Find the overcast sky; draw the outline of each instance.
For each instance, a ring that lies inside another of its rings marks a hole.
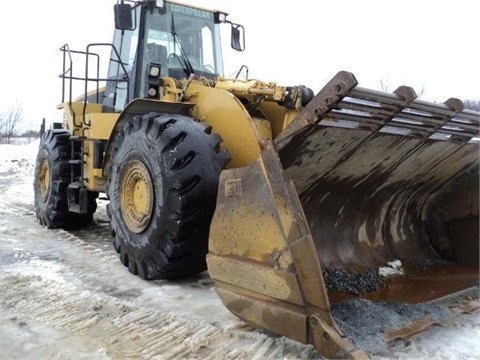
[[[390,92],[400,85],[410,85],[427,100],[442,102],[451,97],[480,100],[480,61],[478,12],[474,1],[467,0],[445,1],[408,0],[402,1],[367,0],[323,1],[302,0],[290,1],[268,0],[190,0],[185,2],[228,11],[231,20],[243,24],[246,30],[246,51],[242,53],[224,50],[226,76],[234,74],[242,64],[248,65],[250,77],[286,85],[304,84],[318,91],[338,70],[347,70],[355,74],[361,86],[379,89],[380,79],[388,84]],[[110,42],[113,31],[113,0],[64,0],[52,1],[25,0],[3,2],[0,12],[0,112],[18,103],[23,107],[25,122],[37,126],[43,118],[57,117],[55,108],[61,99],[61,83],[58,77],[62,65],[59,47],[68,42],[71,48],[83,50],[89,42]]]

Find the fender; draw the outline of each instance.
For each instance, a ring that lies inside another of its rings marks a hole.
[[[103,163],[103,176],[108,177],[109,173],[112,149],[110,145],[112,144],[113,140],[118,133],[122,131],[125,124],[136,116],[153,112],[160,113],[171,113],[185,115],[189,115],[190,112],[194,104],[190,103],[177,103],[146,99],[135,99],[127,105],[125,109],[120,114],[111,132],[106,148]]]

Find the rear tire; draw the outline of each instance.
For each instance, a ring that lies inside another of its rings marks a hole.
[[[71,180],[71,167],[69,163],[71,152],[70,135],[68,131],[64,130],[56,130],[52,129],[47,131],[41,140],[35,166],[34,175],[34,201],[36,216],[41,225],[45,226],[50,229],[58,228],[69,229],[75,229],[83,227],[91,223],[96,207],[97,192],[88,192],[88,214],[82,214],[73,213],[68,210],[67,191],[68,185]]]
[[[217,135],[211,133],[211,128],[186,116],[174,114],[150,114],[135,117],[113,141],[113,152],[107,191],[110,201],[106,209],[111,219],[112,233],[115,237],[114,246],[123,264],[128,267],[130,272],[144,279],[171,279],[185,277],[207,270],[205,258],[208,250],[208,237],[211,219],[215,208],[219,174],[230,158],[226,150],[220,150],[221,138]]]

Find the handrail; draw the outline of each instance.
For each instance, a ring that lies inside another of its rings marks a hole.
[[[83,117],[85,125],[90,126],[85,120],[87,102],[86,102],[88,90],[88,81],[96,81],[97,85],[97,102],[98,104],[99,86],[100,81],[127,82],[127,99],[129,99],[130,93],[129,95],[130,87],[128,84],[130,83],[130,78],[124,64],[121,60],[120,54],[114,45],[110,43],[92,43],[87,46],[85,54],[86,54],[86,60],[85,77],[84,98]],[[111,47],[112,51],[115,53],[116,59],[115,59],[121,67],[123,71],[122,77],[119,79],[103,79],[99,77],[99,62],[97,62],[97,77],[93,79],[88,78],[89,72],[89,55],[98,55],[95,53],[90,53],[90,47],[96,47],[102,46]]]
[[[129,87],[130,78],[124,64],[121,60],[120,54],[114,45],[110,43],[93,43],[88,44],[85,51],[71,50],[68,44],[64,44],[60,49],[63,53],[63,71],[59,76],[62,80],[62,103],[66,101],[66,87],[68,86],[68,104],[71,107],[73,100],[73,85],[74,81],[84,81],[83,109],[82,114],[83,122],[77,124],[75,119],[77,114],[73,113],[73,122],[75,127],[89,126],[91,125],[86,119],[86,111],[88,100],[88,85],[91,81],[96,83],[96,101],[98,104],[100,100],[99,98],[100,82],[108,81],[115,82],[127,82],[127,98],[129,98],[130,85]],[[100,47],[98,46],[111,47],[115,56],[115,60],[120,64],[122,71],[121,78],[104,78],[100,77],[100,55],[90,50],[93,47]],[[73,74],[73,58],[72,54],[79,54],[85,56],[85,72],[84,76],[78,76]],[[96,67],[95,75],[92,78],[90,75],[91,57],[95,57],[95,62],[94,66]],[[68,85],[66,84],[67,79],[68,81]]]
[[[60,49],[63,53],[63,63],[62,72],[59,76],[62,80],[62,103],[66,102],[66,88],[68,85],[68,102],[73,118],[73,126],[80,129],[81,134],[80,139],[82,142],[80,159],[83,161],[85,154],[85,147],[82,145],[85,138],[85,131],[91,126],[91,122],[87,120],[86,112],[88,101],[88,85],[91,81],[96,83],[96,103],[100,103],[100,83],[106,81],[119,82],[123,82],[127,83],[127,98],[129,98],[130,84],[130,78],[124,64],[121,60],[120,54],[114,45],[110,43],[92,43],[86,46],[86,51],[71,50],[68,44],[64,44]],[[120,64],[123,73],[120,78],[100,78],[100,54],[91,51],[91,47],[98,47],[103,46],[111,47],[116,59],[109,59],[116,61]],[[74,81],[84,81],[84,86],[82,120],[80,123],[76,123],[76,113],[72,106],[73,101],[72,97]],[[72,54],[79,54],[85,56],[85,72],[84,76],[76,76],[73,72],[73,58]],[[82,165],[80,168],[80,183],[83,188],[84,185],[84,169]],[[95,73],[93,77],[90,76],[91,57],[94,58]]]

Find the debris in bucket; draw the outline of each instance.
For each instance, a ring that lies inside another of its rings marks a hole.
[[[420,258],[419,258],[414,258],[414,262],[419,268],[424,269],[430,268],[430,267],[438,265],[444,265],[451,264],[451,262],[447,260],[443,259]]]
[[[432,303],[413,304],[403,303],[375,302],[360,298],[346,300],[331,307],[332,314],[336,322],[341,329],[354,344],[368,353],[381,355],[381,352],[386,349],[387,342],[384,336],[384,334],[390,331],[401,328],[421,318],[428,317],[440,322],[445,320],[450,317],[448,310]]]
[[[393,261],[387,262],[388,267],[380,267],[378,270],[378,275],[380,276],[387,277],[394,276],[402,275],[406,274],[402,267],[402,262],[399,260],[395,260]]]
[[[381,280],[375,270],[373,269],[361,273],[355,274],[348,273],[341,269],[326,268],[323,273],[323,278],[324,276],[326,286],[328,291],[332,291],[345,292],[355,294],[360,294],[366,292],[370,292],[378,290],[381,284]]]

